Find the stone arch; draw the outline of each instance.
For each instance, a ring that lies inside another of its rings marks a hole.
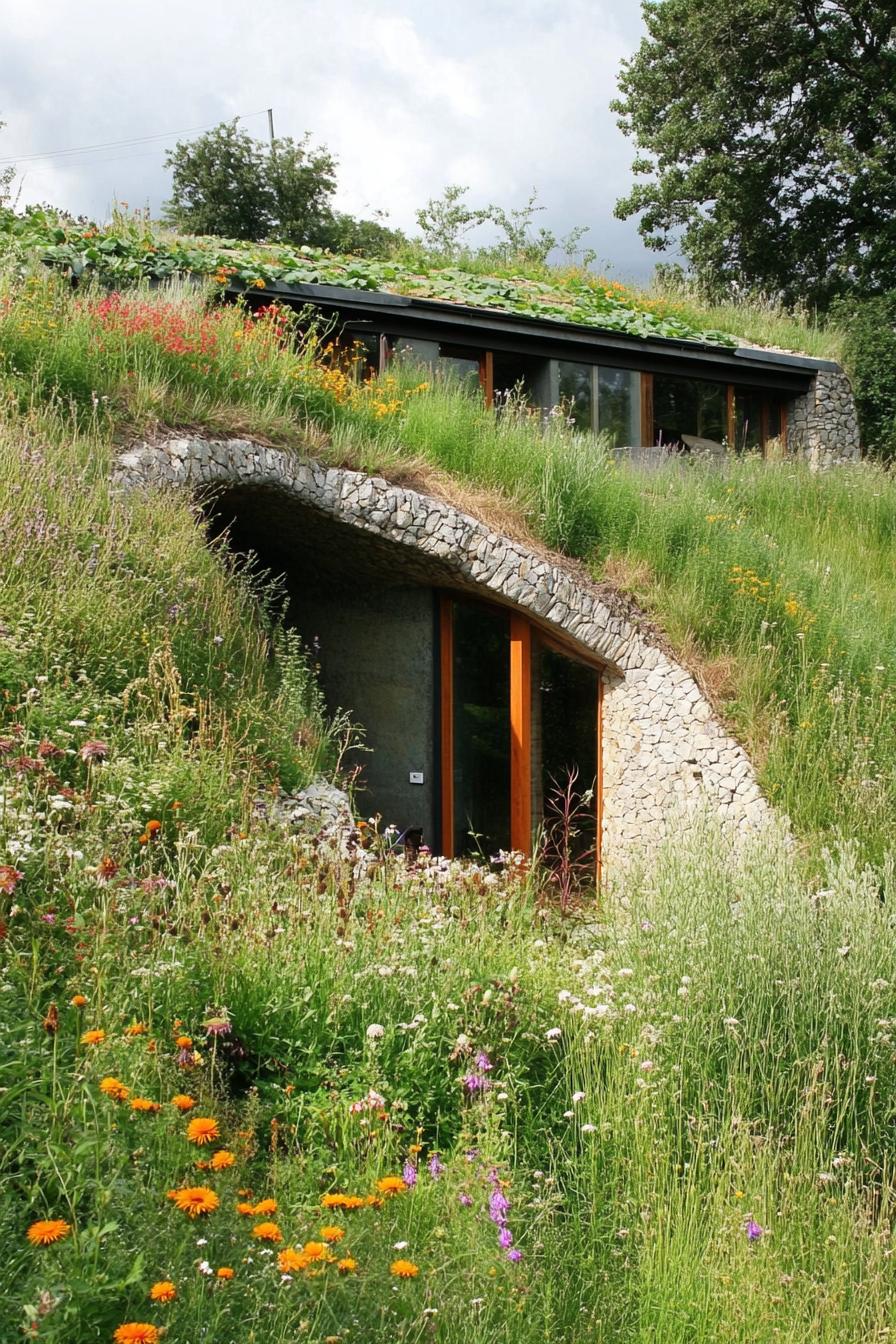
[[[397,569],[410,582],[426,583],[484,598],[527,616],[536,626],[603,667],[602,758],[602,836],[604,859],[622,861],[650,848],[708,808],[735,830],[753,831],[771,815],[746,754],[722,727],[693,677],[668,654],[657,637],[605,589],[598,588],[572,568],[540,554],[444,501],[363,473],[302,460],[293,453],[242,439],[177,438],[135,446],[120,456],[114,478],[123,488],[182,487],[196,494],[215,491],[264,517],[265,528],[291,528],[316,564],[338,553],[344,564]]]

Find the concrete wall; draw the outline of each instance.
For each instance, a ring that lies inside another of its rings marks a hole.
[[[384,824],[423,829],[425,842],[433,845],[435,833],[434,788],[436,781],[434,655],[434,596],[430,586],[386,586],[365,580],[335,590],[316,579],[305,585],[298,574],[291,585],[290,616],[306,643],[318,649],[321,684],[329,710],[346,709],[365,730],[364,744],[370,751],[352,754],[348,763],[362,765],[357,806],[364,817],[380,813]],[[410,784],[411,771],[423,774],[423,784]]]

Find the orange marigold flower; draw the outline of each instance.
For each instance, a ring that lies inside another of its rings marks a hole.
[[[169,1191],[167,1197],[173,1201],[178,1209],[186,1213],[192,1218],[214,1211],[219,1205],[219,1198],[213,1190],[205,1186],[191,1186]]]
[[[173,1282],[165,1280],[154,1283],[150,1289],[149,1294],[150,1299],[154,1301],[165,1303],[172,1301],[177,1297],[177,1290]]]
[[[377,1181],[377,1188],[382,1195],[392,1195],[404,1192],[409,1188],[401,1176],[387,1176]]]
[[[149,835],[153,835],[162,829],[162,823],[156,819],[152,819],[147,822],[145,829]]]
[[[88,1001],[86,996],[80,993],[74,995],[70,1001],[71,1006],[78,1008],[82,1008],[86,1006]]]
[[[415,1263],[405,1259],[399,1259],[392,1262],[390,1266],[390,1274],[395,1277],[408,1279],[416,1277],[419,1273],[419,1268]]]
[[[320,1229],[320,1235],[326,1243],[338,1243],[345,1235],[345,1229],[339,1226],[333,1225],[328,1225]]]
[[[99,1084],[99,1089],[103,1094],[116,1101],[123,1102],[130,1096],[130,1089],[117,1079],[111,1076],[107,1076],[102,1079]]]
[[[102,1029],[92,1029],[83,1033],[80,1039],[82,1044],[88,1046],[102,1043],[106,1037],[106,1032]]]
[[[190,1121],[187,1127],[186,1136],[189,1141],[199,1146],[206,1145],[218,1139],[220,1133],[217,1120],[211,1117],[197,1117]]]
[[[309,1262],[321,1261],[332,1259],[332,1256],[324,1242],[310,1241],[303,1246],[302,1251],[303,1254]]]
[[[221,1266],[216,1273],[216,1277],[221,1280],[229,1280],[233,1279],[235,1272],[233,1268],[225,1266]]]
[[[157,1344],[160,1339],[159,1329],[154,1324],[133,1322],[120,1325],[115,1331],[113,1337],[115,1344]]]
[[[372,1207],[379,1209],[383,1207],[383,1199],[379,1196],[371,1194],[369,1195],[362,1201],[365,1206]]]
[[[146,1034],[147,1028],[145,1024],[141,1022],[132,1022],[125,1030],[126,1037],[136,1037]]]
[[[337,1263],[337,1270],[343,1274],[347,1274],[355,1272],[357,1268],[357,1262],[354,1258],[349,1256],[339,1260]]]
[[[52,1244],[68,1236],[71,1230],[69,1223],[60,1219],[52,1219],[48,1220],[39,1220],[31,1224],[27,1231],[28,1240],[35,1246],[43,1246]]]
[[[219,1149],[213,1155],[210,1161],[210,1168],[216,1171],[226,1169],[234,1165],[236,1159],[234,1153],[225,1149]]]
[[[170,1101],[177,1109],[183,1113],[187,1112],[193,1108],[196,1104],[195,1099],[187,1094],[176,1094]]]
[[[131,1100],[131,1107],[135,1112],[146,1113],[158,1113],[162,1109],[161,1104],[152,1100],[140,1097],[136,1097]]]
[[[366,1202],[364,1196],[346,1194],[339,1192],[331,1192],[322,1196],[320,1201],[323,1208],[330,1209],[354,1210],[364,1206]]]
[[[177,1035],[175,1042],[176,1046],[181,1049],[190,1049],[193,1045],[193,1038],[187,1035]]]
[[[255,1205],[253,1211],[257,1216],[264,1217],[276,1213],[278,1208],[277,1201],[271,1198],[267,1198],[260,1201]]]
[[[236,1209],[239,1215],[246,1216],[254,1216],[256,1211],[255,1207],[252,1203],[243,1201],[236,1204]]]
[[[282,1241],[282,1234],[277,1224],[271,1221],[264,1221],[255,1225],[252,1230],[252,1236],[259,1240],[274,1242],[278,1242]]]
[[[299,1271],[307,1267],[307,1261],[302,1253],[291,1247],[288,1247],[278,1253],[278,1267],[281,1273],[287,1274]]]

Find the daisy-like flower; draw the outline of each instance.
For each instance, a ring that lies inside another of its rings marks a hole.
[[[236,1160],[234,1153],[225,1149],[219,1149],[213,1155],[210,1161],[210,1168],[215,1171],[222,1170],[232,1167]]]
[[[48,1220],[39,1220],[31,1224],[27,1231],[28,1240],[35,1246],[44,1246],[52,1244],[68,1236],[71,1230],[70,1224],[60,1219],[52,1219]]]
[[[187,1094],[176,1094],[171,1100],[171,1104],[182,1113],[190,1111],[196,1104],[196,1100]]]
[[[315,1262],[331,1260],[332,1256],[325,1242],[319,1241],[308,1241],[302,1248],[302,1253],[309,1262]]]
[[[115,1344],[157,1344],[160,1339],[160,1334],[158,1329],[155,1325],[148,1323],[131,1322],[120,1325],[115,1331],[113,1337]]]
[[[355,1272],[357,1268],[357,1262],[353,1257],[349,1256],[341,1259],[337,1262],[337,1270],[342,1274],[349,1274]]]
[[[219,1198],[213,1190],[205,1186],[191,1186],[169,1191],[167,1197],[173,1201],[178,1209],[186,1213],[192,1218],[214,1211],[219,1205]]]
[[[192,1049],[193,1043],[193,1039],[189,1035],[179,1034],[175,1039],[175,1044],[180,1050]]]
[[[273,1214],[277,1212],[278,1205],[276,1200],[271,1198],[267,1198],[258,1202],[253,1209],[254,1214],[260,1217],[265,1217]]]
[[[282,1234],[277,1224],[271,1221],[263,1221],[252,1227],[252,1236],[258,1240],[267,1241],[275,1243],[283,1240]]]
[[[412,1261],[405,1259],[397,1259],[390,1264],[390,1274],[395,1277],[399,1278],[408,1279],[416,1277],[419,1273],[419,1267]]]
[[[123,1102],[127,1100],[130,1094],[129,1088],[117,1079],[111,1076],[107,1076],[102,1079],[99,1084],[99,1090],[106,1096],[115,1101]]]
[[[330,1209],[354,1210],[364,1206],[366,1202],[365,1197],[337,1192],[330,1192],[323,1195],[320,1202],[323,1208]]]
[[[161,1104],[150,1099],[139,1097],[134,1097],[130,1104],[133,1111],[144,1113],[158,1113],[162,1109]]]
[[[147,1030],[146,1024],[134,1021],[125,1028],[125,1036],[131,1038],[137,1037],[146,1034]]]
[[[254,1216],[256,1211],[254,1205],[250,1202],[242,1201],[237,1203],[236,1208],[237,1213],[243,1216]]]
[[[188,1123],[186,1134],[187,1139],[198,1146],[203,1146],[209,1144],[218,1139],[220,1132],[217,1120],[211,1117],[196,1117]]]
[[[80,1039],[82,1045],[90,1046],[102,1043],[106,1037],[106,1032],[102,1029],[92,1029],[83,1033]]]
[[[224,1281],[233,1279],[235,1272],[232,1267],[222,1266],[216,1272],[216,1277],[220,1280]]]
[[[9,865],[0,865],[0,894],[8,895],[12,895],[18,882],[23,879],[24,873]]]
[[[279,1271],[283,1274],[290,1274],[306,1268],[308,1263],[303,1253],[292,1247],[285,1247],[278,1255],[277,1259]]]
[[[339,1242],[345,1235],[345,1229],[336,1225],[328,1225],[320,1229],[320,1236],[326,1242],[331,1244]]]
[[[404,1178],[400,1176],[387,1176],[377,1181],[377,1189],[381,1194],[389,1196],[405,1192],[408,1188],[407,1184]]]
[[[87,997],[84,995],[79,993],[74,995],[70,1001],[70,1005],[76,1008],[82,1008],[86,1006],[88,1002]]]
[[[154,1283],[150,1289],[149,1296],[152,1301],[167,1303],[174,1300],[177,1295],[177,1290],[173,1282],[166,1280]]]

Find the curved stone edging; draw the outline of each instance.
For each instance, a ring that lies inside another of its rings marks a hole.
[[[610,862],[652,847],[707,806],[735,829],[756,830],[772,816],[746,754],[721,726],[693,678],[629,620],[614,611],[569,572],[445,502],[358,472],[301,461],[291,453],[240,439],[171,438],[161,443],[137,445],[120,456],[114,480],[122,487],[171,486],[200,490],[220,486],[272,491],[319,516],[363,531],[379,541],[399,548],[411,559],[435,565],[453,586],[482,593],[522,611],[604,663],[603,757],[604,855]]]

